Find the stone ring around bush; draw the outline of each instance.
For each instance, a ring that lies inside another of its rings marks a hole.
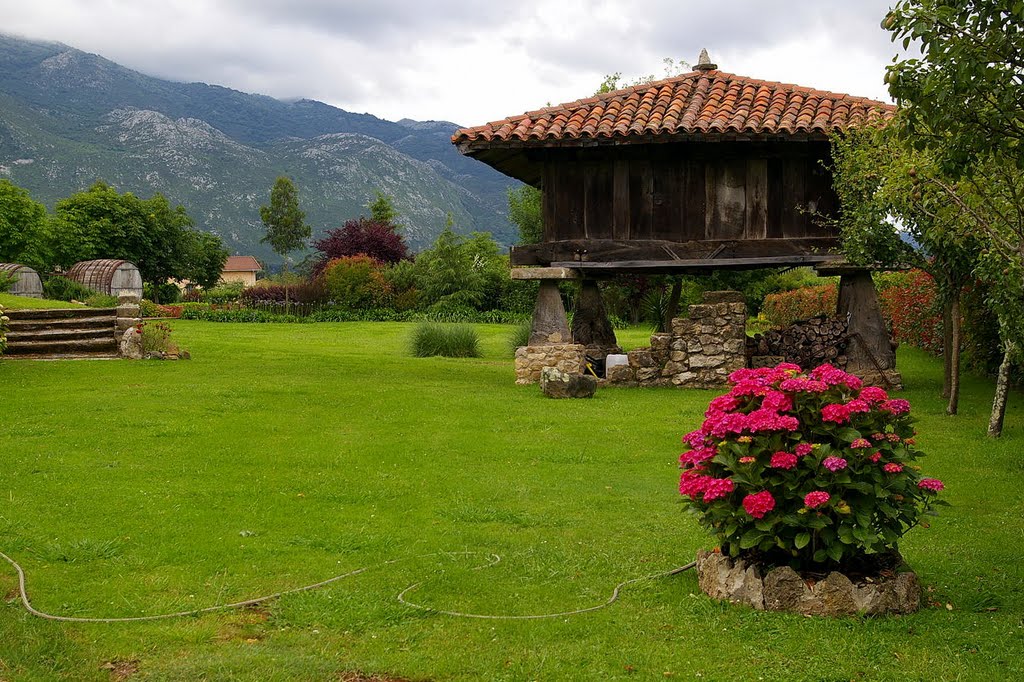
[[[679,456],[682,470],[679,489],[690,509],[719,542],[720,551],[699,554],[697,565],[700,588],[711,597],[746,603],[760,609],[793,611],[814,615],[907,613],[918,609],[921,590],[916,576],[904,563],[896,547],[899,539],[945,501],[936,499],[943,486],[940,480],[921,476],[908,401],[890,398],[882,388],[863,385],[859,378],[826,364],[806,374],[797,365],[784,363],[775,367],[739,370],[730,375],[731,391],[711,401],[701,427],[683,437],[688,449]]]

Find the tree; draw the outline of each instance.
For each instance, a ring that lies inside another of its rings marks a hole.
[[[314,242],[314,248],[321,253],[314,271],[321,272],[328,262],[333,259],[358,255],[366,255],[382,263],[395,263],[409,258],[408,249],[402,235],[397,232],[394,224],[361,217],[346,222],[342,228],[328,230],[324,238]]]
[[[519,244],[533,244],[540,243],[543,239],[542,198],[542,191],[529,185],[522,185],[515,188],[509,188],[507,195],[510,221],[517,226],[519,234]]]
[[[920,46],[922,59],[896,59],[886,75],[890,91],[905,113],[900,129],[907,140],[917,148],[930,150],[939,160],[944,174],[928,180],[960,214],[964,230],[972,230],[983,243],[976,271],[993,283],[993,305],[998,313],[1005,351],[990,422],[990,435],[1000,435],[1011,358],[1024,346],[1024,323],[1020,315],[1024,306],[1024,87],[1024,3],[993,0],[901,0],[885,18],[882,25],[907,49],[912,42]]]
[[[43,237],[46,225],[47,215],[45,207],[32,199],[28,192],[5,179],[0,179],[0,262],[14,262],[35,265],[39,264],[39,240]]]
[[[393,203],[393,197],[376,190],[375,198],[367,207],[371,212],[370,220],[380,223],[391,226],[396,232],[402,227],[397,221],[399,214]]]
[[[886,77],[890,92],[905,113],[904,130],[918,148],[930,148],[940,153],[946,170],[958,175],[993,154],[1010,159],[1018,169],[1024,169],[1024,3],[1004,0],[901,0],[882,21],[894,41],[901,41],[905,50],[913,43],[920,47],[922,58],[897,59],[889,68]]]
[[[148,199],[140,199],[129,193],[119,194],[115,188],[100,181],[85,191],[79,192],[59,201],[46,232],[46,250],[50,258],[49,264],[66,269],[78,261],[100,258],[112,258],[128,260],[137,266],[144,281],[151,284],[163,284],[169,279],[190,279],[210,281],[213,267],[217,268],[215,283],[227,254],[218,236],[193,230],[192,221],[182,206],[174,206],[160,193]]]
[[[266,229],[266,235],[261,239],[261,243],[269,243],[274,251],[284,259],[284,269],[286,272],[289,259],[288,253],[304,247],[311,234],[311,228],[305,222],[305,213],[300,209],[295,185],[288,177],[279,176],[271,190],[269,206],[260,206],[260,215]],[[288,288],[286,283],[286,301],[288,301]]]
[[[305,214],[299,207],[297,189],[291,179],[285,176],[278,176],[270,192],[270,204],[261,206],[259,212],[267,233],[261,240],[261,243],[269,243],[274,251],[287,261],[288,254],[304,246],[311,235],[311,229],[305,222]]]

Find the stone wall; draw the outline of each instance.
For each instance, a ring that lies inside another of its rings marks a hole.
[[[585,346],[581,344],[551,344],[549,345],[535,345],[520,347],[516,350],[515,361],[516,384],[531,384],[540,382],[542,368],[553,367],[566,374],[582,374],[585,369]]]
[[[726,385],[730,373],[745,366],[745,329],[747,313],[742,293],[737,292],[705,292],[702,304],[689,306],[689,318],[673,318],[671,333],[652,334],[650,347],[628,352],[629,365],[612,368],[605,379],[610,385],[673,386],[696,388],[713,388]]]

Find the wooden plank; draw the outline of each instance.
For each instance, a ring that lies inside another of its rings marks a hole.
[[[782,160],[777,158],[767,159],[767,193],[766,197],[767,209],[767,226],[766,237],[771,238],[783,238],[783,183],[784,165]]]
[[[555,186],[555,181],[554,176],[555,170],[552,163],[546,162],[543,168],[542,193],[542,206],[543,236],[545,241],[552,241],[558,238],[556,234],[559,223],[557,216],[554,196]]]
[[[706,222],[707,228],[706,237],[714,239],[743,238],[746,219],[746,160],[723,160],[708,165],[709,171],[706,175],[709,185],[706,189],[707,200],[706,205],[707,215]]]
[[[842,258],[839,254],[822,254],[818,255],[802,255],[755,257],[743,258],[685,259],[672,261],[656,260],[630,260],[606,262],[578,263],[573,262],[553,263],[554,267],[571,267],[579,271],[584,276],[589,276],[595,273],[631,272],[646,271],[653,273],[666,273],[699,270],[713,271],[727,269],[755,269],[767,267],[780,267],[824,264]]]
[[[568,267],[560,266],[562,267],[544,267],[542,268],[534,267],[511,268],[510,272],[511,280],[573,280],[582,278],[579,271]]]
[[[607,262],[631,260],[649,260],[670,261],[697,258],[706,258],[714,254],[719,258],[750,258],[780,256],[799,256],[827,254],[838,248],[839,240],[833,237],[826,238],[674,241],[662,240],[590,240],[582,239],[553,241],[537,244],[516,246],[511,248],[511,264],[517,266],[546,266],[554,262]]]
[[[629,163],[621,158],[614,161],[613,174],[612,210],[613,216],[613,238],[620,239],[625,239],[629,237],[630,229],[630,203],[629,180]]]
[[[653,175],[650,161],[642,159],[630,162],[629,181],[630,211],[630,231],[628,237],[632,239],[651,239],[651,229],[653,194]]]
[[[657,163],[652,165],[653,176],[652,209],[652,226],[651,237],[655,239],[678,240],[682,238],[683,212],[683,182],[686,176],[678,160]]]
[[[798,238],[808,236],[808,217],[805,212],[806,204],[807,159],[802,158],[790,158],[783,161],[782,216],[783,238]]]
[[[746,194],[745,209],[745,222],[744,237],[748,239],[765,238],[767,234],[767,160],[761,159],[752,159],[747,162],[745,189]]]
[[[606,239],[614,237],[613,226],[613,170],[611,164],[604,162],[582,164],[584,199],[584,217],[585,237],[590,238]]]
[[[689,159],[684,163],[685,175],[683,187],[684,204],[683,211],[683,230],[680,238],[686,240],[701,240],[706,238],[705,228],[706,220],[706,175],[705,170],[706,162],[699,160]]]

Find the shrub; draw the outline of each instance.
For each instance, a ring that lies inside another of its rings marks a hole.
[[[896,550],[897,541],[939,503],[935,495],[944,486],[936,479],[922,478],[913,462],[922,454],[915,447],[908,402],[890,399],[880,387],[861,387],[861,379],[825,364],[806,375],[795,365],[784,363],[774,368],[735,371],[730,377],[732,391],[711,401],[701,428],[683,437],[690,448],[679,457],[683,469],[679,488],[702,525],[712,532],[728,555],[750,554],[771,565],[790,564],[797,568],[821,568],[824,564],[847,565]]]
[[[255,286],[244,289],[237,299],[246,305],[256,305],[270,303],[284,303],[286,299],[286,284],[268,280],[260,280]],[[318,278],[307,280],[296,278],[296,281],[287,283],[287,301],[310,304],[326,301],[327,297],[323,281]]]
[[[142,350],[144,354],[155,353],[163,353],[171,351],[177,351],[176,345],[171,342],[171,335],[172,331],[170,327],[164,323],[160,322],[146,322],[137,324],[135,328],[136,333],[142,335]]]
[[[393,224],[361,217],[346,222],[342,228],[327,230],[325,238],[313,242],[313,246],[322,254],[317,270],[322,269],[335,259],[360,255],[367,256],[380,263],[396,263],[409,257],[407,247],[402,236]]]
[[[937,291],[933,278],[924,271],[916,269],[911,271],[885,273],[875,278],[879,292],[879,303],[884,316],[891,321],[893,337],[900,342],[909,344],[935,354],[941,354],[943,350],[943,328],[941,307],[938,303]]]
[[[517,324],[509,338],[509,349],[513,356],[519,347],[528,346],[533,324],[529,321],[525,321]]]
[[[242,282],[232,282],[230,283],[223,283],[216,286],[201,293],[201,301],[206,303],[217,304],[222,304],[237,301],[245,288]]]
[[[140,302],[140,316],[144,318],[158,317],[162,316],[161,307],[149,300],[144,298]]]
[[[55,275],[47,278],[43,285],[45,298],[52,300],[71,301],[73,300],[84,301],[97,292],[67,278]]]
[[[322,279],[329,298],[338,306],[353,309],[361,309],[387,306],[392,291],[385,277],[380,263],[364,254],[337,258],[330,261],[322,273]]]
[[[787,326],[798,320],[804,320],[818,316],[831,316],[835,314],[839,289],[833,282],[819,286],[807,286],[797,289],[766,295],[760,312],[775,326]]]
[[[7,293],[17,280],[17,276],[12,273],[0,272],[0,293]]]
[[[442,356],[447,357],[480,357],[479,341],[476,331],[470,325],[456,324],[441,324],[425,322],[418,325],[414,330],[411,341],[411,351],[413,356],[418,357]]]
[[[118,297],[106,294],[94,292],[83,301],[88,307],[99,308],[112,308],[118,306]]]
[[[182,296],[180,288],[174,283],[165,282],[161,284],[144,283],[143,290],[143,297],[162,304],[175,303],[181,300]]]

